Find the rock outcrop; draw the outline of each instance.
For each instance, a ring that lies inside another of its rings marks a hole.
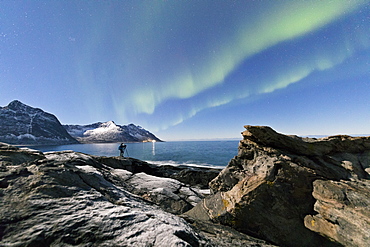
[[[185,184],[201,189],[209,189],[209,183],[220,173],[221,169],[219,168],[210,168],[190,166],[181,165],[177,166],[165,165],[158,165],[147,163],[147,162],[132,158],[123,159],[119,157],[94,156],[95,159],[102,163],[114,168],[123,169],[133,173],[145,173],[149,175],[160,177],[170,178],[175,179]]]
[[[369,246],[370,240],[370,180],[350,181],[335,181],[315,180],[314,185],[313,197],[317,200],[314,206],[314,210],[319,214],[305,216],[305,226],[311,230],[326,236],[346,246]]]
[[[209,242],[192,229],[184,220],[162,210],[158,207],[124,189],[124,181],[120,179],[125,170],[110,168],[96,161],[91,156],[72,152],[50,153],[42,154],[1,145],[0,152],[2,157],[17,156],[16,153],[24,157],[24,164],[19,161],[12,163],[12,158],[5,160],[1,159],[0,230],[0,246],[76,246],[163,246],[164,242],[168,246],[207,246]]]
[[[233,229],[214,224],[210,225],[192,225],[176,215],[188,209],[203,198],[202,191],[169,177],[180,174],[179,168],[165,169],[135,159],[116,157],[99,157],[71,151],[51,152],[43,153],[28,149],[21,149],[0,142],[0,246],[192,246],[270,246],[265,242],[237,232]],[[143,172],[163,174],[167,177],[157,177]]]
[[[4,107],[0,107],[0,141],[12,144],[49,144],[53,145],[60,144],[70,144],[79,143],[71,136],[70,136],[55,116],[40,109],[31,107],[20,102],[20,101],[15,100]]]
[[[137,126],[133,124],[125,125],[118,125],[111,121],[102,123],[100,122],[88,125],[63,125],[68,132],[68,133],[82,143],[99,143],[122,142],[145,142],[156,141],[161,142],[161,140],[151,133],[140,126]]]
[[[213,195],[205,199],[195,207],[186,213],[187,217],[199,220],[216,222],[231,226],[239,231],[267,240],[278,245],[291,246],[368,246],[370,239],[370,227],[369,200],[370,186],[369,182],[370,174],[370,137],[335,136],[318,139],[303,138],[279,134],[269,127],[257,126],[245,126],[247,130],[242,133],[244,139],[240,142],[238,155],[231,160],[228,165],[210,184]]]

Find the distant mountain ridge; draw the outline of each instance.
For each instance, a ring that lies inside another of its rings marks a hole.
[[[99,122],[88,125],[63,125],[69,134],[75,138],[80,142],[85,143],[96,143],[119,142],[137,142],[162,141],[150,132],[139,126],[133,124],[125,125],[118,125],[113,122],[115,121],[109,121],[107,122]]]
[[[5,107],[0,107],[0,141],[12,144],[71,144],[78,143],[64,128],[56,117],[52,114],[45,112],[38,108],[34,108],[24,104],[18,100],[14,100]]]
[[[0,107],[0,142],[19,145],[58,145],[84,143],[128,142],[162,141],[153,134],[141,127],[131,124],[124,126],[116,125],[112,120],[104,123],[100,122],[88,125],[62,125],[56,116],[46,112],[41,109],[29,106],[17,100],[14,100],[4,107]]]

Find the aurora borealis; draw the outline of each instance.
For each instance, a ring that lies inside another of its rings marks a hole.
[[[55,114],[63,124],[87,124],[95,122],[112,120],[119,124],[135,123],[142,126],[165,140],[239,137],[244,124],[268,125],[281,132],[300,135],[313,134],[370,134],[370,0],[307,1],[136,1],[4,1],[0,3],[0,105],[4,106],[14,99]]]

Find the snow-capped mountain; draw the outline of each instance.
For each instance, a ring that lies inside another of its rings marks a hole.
[[[112,121],[104,122],[105,123],[100,122],[88,125],[64,125],[64,126],[68,133],[79,141],[83,143],[88,143],[121,142],[134,142],[157,141],[162,141],[153,134],[141,127],[133,124],[125,125],[121,126],[116,124]]]
[[[72,144],[82,142],[82,143],[125,142],[162,141],[153,134],[139,126],[132,124],[122,126],[116,125],[112,120],[104,123],[100,122],[88,125],[62,125],[57,118],[57,117],[38,108],[34,108],[22,103],[16,99],[4,107],[0,107],[0,142],[25,145],[39,144],[53,145]]]
[[[78,143],[64,128],[55,116],[38,108],[34,108],[24,104],[18,100],[14,100],[5,107],[0,107],[0,141],[12,144],[69,144]]]

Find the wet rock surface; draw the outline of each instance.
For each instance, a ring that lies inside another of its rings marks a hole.
[[[245,126],[247,130],[242,133],[244,138],[240,143],[238,155],[230,161],[228,165],[210,184],[213,195],[205,199],[195,207],[185,214],[190,217],[228,225],[239,231],[267,240],[275,244],[285,246],[366,246],[369,242],[369,216],[368,212],[369,204],[369,182],[370,137],[360,137],[336,136],[318,139],[301,138],[296,136],[287,136],[276,132],[271,128],[263,126]]]

